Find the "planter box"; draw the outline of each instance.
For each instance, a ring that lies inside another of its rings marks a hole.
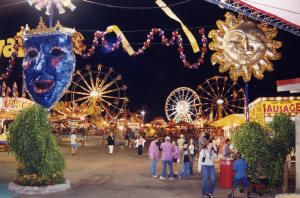
[[[13,182],[9,183],[8,189],[12,192],[19,194],[31,195],[44,194],[48,194],[63,191],[70,189],[71,189],[71,184],[69,180],[65,180],[65,183],[61,184],[52,185],[46,186],[39,186],[41,187],[35,186],[24,186],[18,185]]]
[[[274,198],[300,198],[300,194],[290,193],[292,194],[280,194],[276,195],[276,197]]]

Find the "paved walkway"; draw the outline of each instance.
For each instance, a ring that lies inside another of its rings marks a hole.
[[[183,179],[179,181],[178,179],[172,180],[161,180],[157,178],[153,178],[149,176],[149,161],[145,152],[142,157],[137,157],[137,149],[116,147],[115,154],[111,155],[107,154],[107,148],[101,146],[87,147],[80,147],[76,156],[71,156],[71,148],[68,146],[60,146],[61,150],[65,158],[66,162],[65,176],[72,182],[72,189],[67,191],[48,195],[30,196],[19,195],[18,198],[53,198],[66,198],[70,197],[75,198],[99,198],[103,197],[108,198],[178,198],[201,198],[201,179],[198,173],[187,180]],[[0,183],[7,183],[11,181],[15,175],[16,163],[14,157],[6,152],[0,152]],[[232,190],[220,188],[217,181],[214,198],[226,198]],[[7,191],[7,185],[0,185],[0,198],[5,198],[10,196],[3,196],[1,192]],[[260,196],[252,193],[250,197],[259,197],[270,198],[275,196],[267,195]],[[158,163],[158,175],[161,173],[162,165],[160,160]],[[16,196],[11,193],[10,197]]]

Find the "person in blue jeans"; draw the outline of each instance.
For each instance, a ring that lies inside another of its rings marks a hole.
[[[188,146],[188,142],[184,142],[183,147],[184,148],[180,150],[180,157],[181,169],[179,174],[178,179],[181,179],[184,173],[185,178],[187,178],[188,180],[190,173],[190,164],[192,160],[191,154],[189,149]]]
[[[241,154],[238,152],[237,151],[236,156],[237,160],[234,161],[232,170],[234,171],[234,176],[233,181],[232,192],[231,197],[234,198],[234,189],[238,187],[239,184],[241,184],[245,191],[245,197],[248,198],[248,188],[247,171],[248,167],[246,162],[245,160],[241,158]]]
[[[200,152],[198,162],[199,163],[201,164],[202,180],[202,194],[203,198],[211,198],[213,195],[216,178],[215,174],[214,161],[216,158],[217,160],[217,150],[215,146],[212,141],[213,140],[209,140],[207,146],[203,148]],[[210,183],[207,189],[207,186],[208,177],[210,177]]]
[[[163,169],[161,174],[160,179],[166,179],[166,170],[168,164],[170,171],[170,179],[174,179],[174,175],[172,167],[172,162],[174,150],[174,146],[172,145],[170,141],[170,137],[166,135],[165,142],[160,145],[160,147],[162,150],[162,157],[161,157],[163,165]]]
[[[195,154],[195,146],[193,140],[194,139],[190,139],[188,148],[189,148],[191,156],[190,165],[190,172],[189,170],[190,175],[193,175],[193,166]]]
[[[158,139],[158,137],[156,136],[154,136],[154,140],[151,143],[149,147],[148,155],[150,160],[150,176],[157,178],[155,177],[157,177],[156,172],[156,165],[159,158],[159,150],[157,145]]]

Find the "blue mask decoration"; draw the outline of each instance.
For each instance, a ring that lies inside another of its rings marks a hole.
[[[75,56],[73,52],[73,48],[71,34],[55,31],[57,32],[50,32],[39,34],[27,35],[23,36],[23,43],[26,50],[24,60],[23,58],[24,79],[27,90],[34,101],[46,108],[51,108],[61,97],[64,93],[64,90],[68,88],[75,68]]]

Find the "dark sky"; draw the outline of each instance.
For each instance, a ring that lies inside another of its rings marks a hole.
[[[212,52],[210,50],[205,57],[205,63],[197,70],[186,69],[181,62],[177,51],[177,47],[167,47],[160,45],[152,45],[144,54],[136,57],[131,57],[122,50],[107,54],[103,54],[102,50],[97,50],[97,54],[91,58],[84,60],[78,55],[76,69],[80,68],[88,64],[92,64],[96,65],[100,63],[108,67],[113,67],[117,73],[122,75],[124,83],[128,86],[127,95],[130,99],[129,108],[133,113],[143,108],[147,111],[146,118],[148,120],[153,119],[156,115],[165,117],[164,108],[165,100],[172,90],[178,87],[186,86],[196,90],[197,85],[201,84],[204,80],[215,75],[228,75],[228,73],[219,74],[218,70],[218,66],[212,66],[210,60]],[[69,27],[74,27],[84,35],[86,39],[86,44],[90,45],[94,31],[85,31],[88,30],[105,30],[108,25],[118,25],[125,35],[130,43],[144,43],[146,36],[153,27],[159,27],[163,29],[180,29],[180,25],[176,22],[167,17],[163,11],[159,9],[143,10],[132,10],[111,8],[89,4],[78,0],[72,0],[78,8],[73,12],[67,11],[64,15],[59,15],[55,11],[54,21],[60,20],[63,25]],[[282,58],[277,61],[273,61],[274,67],[274,72],[265,72],[265,76],[263,80],[258,80],[253,78],[249,84],[249,94],[250,102],[258,97],[284,95],[288,93],[276,93],[276,80],[300,77],[299,60],[299,54],[300,38],[288,32],[280,30],[277,39],[283,42],[283,46],[279,50],[282,54]],[[193,0],[185,4],[171,8],[176,15],[189,27],[204,27],[207,33],[212,29],[216,29],[215,21],[219,19],[224,20],[224,16],[225,10],[201,0]],[[29,24],[32,27],[36,27],[41,14],[46,22],[49,18],[42,12],[40,12],[25,3],[19,5],[2,8],[0,7],[0,40],[12,37],[19,31],[21,25]],[[101,0],[99,2],[122,6],[155,6],[154,0]],[[12,75],[9,77],[8,84],[15,80],[20,84],[22,79],[21,66],[21,58],[17,63]],[[190,46],[185,46],[185,52],[190,62],[196,62],[201,53],[193,54]],[[1,54],[0,62],[1,66],[1,72],[3,72],[3,67],[7,67],[7,59]],[[200,44],[200,36],[197,29],[191,29],[192,32]],[[12,2],[17,2],[14,0],[0,0],[0,6]],[[164,0],[168,4],[180,1],[178,0]],[[183,42],[188,44],[187,38],[179,31],[183,36]],[[165,31],[167,37],[171,37],[171,31]],[[147,30],[149,31],[127,32],[131,30]],[[142,44],[136,45],[131,45],[135,49],[139,48]],[[157,37],[153,42],[157,43],[161,41]],[[239,78],[239,84],[243,87],[243,81]]]

